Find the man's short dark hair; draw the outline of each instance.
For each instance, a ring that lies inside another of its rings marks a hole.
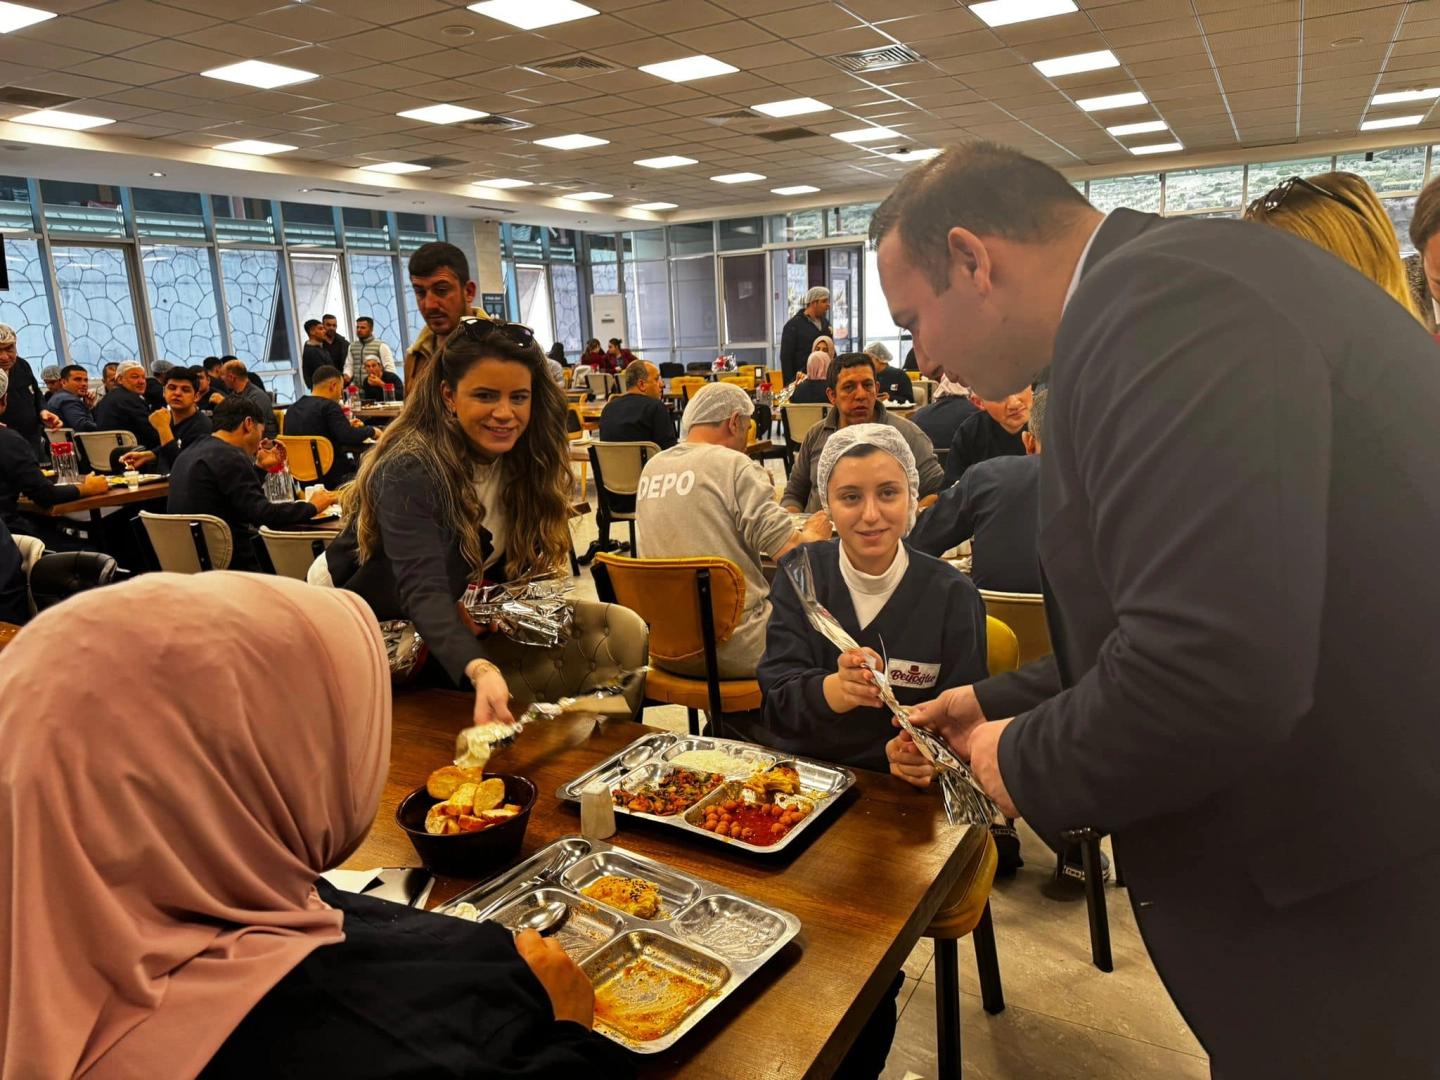
[[[324,313],[322,317],[321,321],[332,320],[338,323],[338,319],[335,315],[328,313]]]
[[[457,247],[449,243],[437,241],[425,244],[412,253],[408,262],[408,272],[410,276],[424,278],[432,276],[444,269],[449,269],[462,285],[470,281],[470,271],[468,261],[464,253]]]
[[[212,372],[221,367],[224,362],[221,358],[212,356],[204,359],[202,369],[206,372]]]
[[[247,417],[255,421],[257,425],[263,426],[266,419],[265,409],[251,397],[241,396],[228,397],[216,406],[212,419],[212,425],[215,430],[230,432],[236,431]]]
[[[827,384],[830,391],[836,391],[841,373],[845,370],[858,367],[865,367],[873,377],[875,373],[873,358],[869,354],[861,352],[846,352],[838,355],[829,363]]]
[[[310,319],[303,324],[303,328],[306,334],[310,335],[315,327],[322,325],[320,320]]]
[[[620,375],[626,391],[634,390],[642,380],[646,379],[649,374],[649,369],[646,361],[638,361],[628,365]]]
[[[238,359],[235,355],[228,354],[221,357],[220,360],[225,363],[235,361]]]
[[[343,378],[342,372],[337,368],[332,365],[322,365],[313,373],[312,380],[312,385],[319,385],[334,379],[339,379]]]
[[[190,386],[193,390],[198,391],[198,380],[194,372],[188,368],[176,365],[164,372],[164,380],[167,384],[172,381],[184,382]]]
[[[990,141],[973,141],[956,146],[908,173],[873,214],[868,235],[873,249],[890,233],[898,230],[911,264],[926,274],[938,295],[948,290],[950,262],[947,236],[950,229],[959,226],[977,235],[1031,243],[1052,238],[1068,217],[1089,205],[1083,195],[1054,168],[1015,150]]]
[[[375,321],[369,316],[358,316],[355,323],[365,323],[373,327]]]
[[[1423,256],[1426,244],[1440,231],[1440,177],[1427,184],[1417,199],[1409,229],[1410,238],[1417,251]]]
[[[115,362],[111,361],[103,365],[102,369],[102,373],[110,371],[118,368],[120,362]]]
[[[1048,394],[1048,389],[1042,389],[1034,394],[1028,424],[1028,429],[1036,441],[1043,444],[1043,437],[1042,433],[1045,423],[1045,415],[1047,410]]]
[[[60,372],[60,377],[62,381],[68,381],[74,373],[78,372],[88,374],[88,370],[81,365],[71,364],[62,368]]]

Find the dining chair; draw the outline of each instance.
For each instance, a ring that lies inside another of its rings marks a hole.
[[[114,450],[138,446],[137,436],[127,430],[107,430],[100,431],[77,432],[76,436],[91,470],[101,474],[112,474],[115,470],[112,464]]]
[[[24,534],[11,534],[14,541],[19,551],[22,571],[28,583],[32,569],[45,552],[44,542],[38,538]],[[29,600],[29,609],[32,616],[36,614],[36,608],[32,595]]]
[[[1042,594],[1004,592],[981,589],[980,594],[986,606],[987,614],[1003,622],[1013,631],[1019,642],[1019,661],[1022,665],[1050,654],[1052,650]]]
[[[208,515],[187,515],[157,514],[141,510],[139,516],[160,569],[167,572],[192,574],[210,570],[223,570],[229,567],[233,555],[234,541],[229,525],[222,519]]]
[[[608,535],[608,527],[619,521],[628,523],[630,538],[629,548],[633,555],[636,551],[636,515],[634,503],[642,472],[648,460],[661,452],[659,445],[651,442],[611,442],[593,441],[588,450],[591,466],[596,477],[597,521],[602,526],[600,535]]]
[[[285,433],[285,421],[286,409],[280,408],[273,409],[273,414],[276,422],[277,434],[283,436]]]
[[[292,477],[303,483],[318,483],[333,468],[335,455],[334,446],[328,438],[317,436],[291,436],[279,435],[276,441],[286,447],[288,463]]]
[[[271,567],[277,575],[305,581],[311,566],[325,551],[338,534],[327,531],[295,531],[273,530],[263,525],[259,530],[261,545],[267,553]]]
[[[65,551],[45,554],[34,563],[28,574],[28,582],[32,613],[38,614],[80,592],[110,584],[119,570],[116,560],[105,553],[90,551]]]
[[[785,441],[785,461],[787,473],[794,467],[795,456],[800,449],[809,430],[817,424],[822,422],[830,406],[825,404],[788,404],[781,407],[781,426]]]

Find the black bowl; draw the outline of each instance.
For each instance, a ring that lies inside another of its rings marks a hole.
[[[514,817],[480,831],[453,835],[434,835],[426,832],[424,825],[427,813],[438,802],[423,785],[411,793],[398,805],[396,821],[410,839],[424,866],[434,874],[463,878],[480,878],[510,862],[520,851],[528,824],[529,817],[537,797],[537,789],[529,779],[515,775],[485,773],[484,779],[499,778],[505,782],[505,803],[518,805],[522,808]]]

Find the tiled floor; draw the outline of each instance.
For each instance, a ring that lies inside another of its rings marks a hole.
[[[1054,855],[1021,822],[1022,852],[1028,863],[1014,877],[998,881],[991,899],[1006,1009],[994,1017],[982,1010],[971,942],[960,942],[963,1069],[969,1080],[1113,1080],[1201,1080],[1209,1075],[1208,1060],[1166,994],[1141,942],[1125,890],[1106,887],[1115,971],[1103,974],[1091,964],[1087,912],[1080,890],[1061,900],[1041,890],[1053,873]],[[923,938],[906,962],[907,981],[899,999],[900,1014],[896,1038],[882,1080],[937,1080],[934,969],[931,942]],[[683,731],[687,716],[681,707],[648,708],[645,723]],[[576,550],[582,552],[596,534],[593,514],[575,522]],[[583,569],[574,592],[578,598],[595,598],[593,578]],[[614,534],[618,540],[628,535],[623,527]]]

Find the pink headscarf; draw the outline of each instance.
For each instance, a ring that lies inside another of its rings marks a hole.
[[[828,370],[831,358],[828,354],[820,351],[811,352],[807,360],[807,379],[825,379],[828,375]]]
[[[196,576],[157,574],[83,594],[34,619],[0,657],[0,894],[6,902],[0,934],[0,1070],[4,1080],[157,1078],[191,1080],[254,1006],[313,950],[343,941],[342,915],[319,900],[312,881],[358,848],[374,818],[389,765],[391,696],[385,648],[373,614],[355,594],[276,577],[214,571]],[[123,632],[139,613],[147,620],[143,646]]]

